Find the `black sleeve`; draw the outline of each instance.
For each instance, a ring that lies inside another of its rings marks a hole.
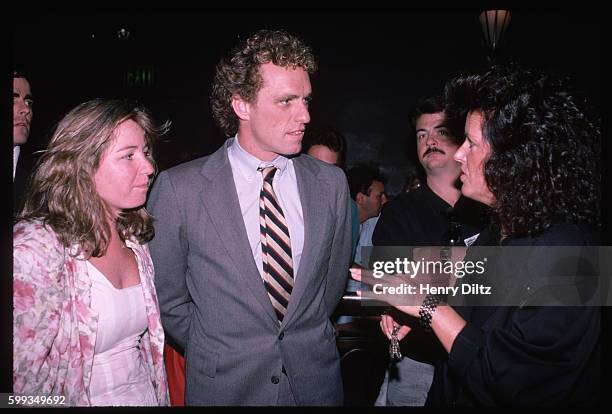
[[[469,322],[456,338],[448,358],[449,371],[476,403],[483,405],[548,405],[561,403],[570,394],[583,373],[593,361],[591,357],[598,346],[601,327],[601,315],[599,307],[547,307],[509,308],[499,307],[491,317],[499,321],[507,321],[502,326],[490,328],[478,328]]]
[[[544,302],[531,301],[540,306],[509,307],[499,306],[495,308],[474,307],[466,325],[456,338],[448,357],[448,366],[450,375],[476,403],[483,405],[557,405],[564,402],[592,402],[597,392],[595,387],[586,384],[599,384],[599,355],[601,331],[601,308],[594,306],[541,306]],[[557,262],[565,257],[556,258],[548,246],[581,245],[590,241],[576,226],[563,226],[551,230],[536,240],[523,239],[530,242],[530,257],[524,256],[525,263],[517,263],[517,270],[512,276],[514,283],[525,285],[521,280],[528,280],[532,287],[549,280],[548,276],[561,274]],[[578,268],[574,265],[568,265],[565,273],[572,274]],[[528,279],[522,279],[520,269],[526,265]],[[558,250],[559,255],[565,250]],[[505,266],[512,266],[507,261]]]

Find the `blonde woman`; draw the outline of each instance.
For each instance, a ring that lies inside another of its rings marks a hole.
[[[146,243],[153,237],[152,219],[144,208],[148,189],[155,172],[151,149],[154,139],[167,128],[156,128],[149,114],[140,106],[119,100],[93,100],[77,106],[61,120],[38,164],[22,214],[14,227],[14,307],[13,384],[15,393],[62,396],[67,405],[81,406],[100,405],[168,405],[167,381],[163,361],[164,335],[153,281],[154,271]]]

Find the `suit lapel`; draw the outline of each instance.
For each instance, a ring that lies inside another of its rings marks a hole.
[[[293,159],[304,220],[304,238],[303,249],[298,272],[296,276],[293,290],[289,302],[288,309],[283,321],[282,327],[287,326],[293,317],[298,306],[304,295],[307,286],[313,276],[312,270],[316,261],[318,251],[317,247],[320,245],[323,231],[323,220],[317,220],[317,215],[324,211],[325,199],[324,194],[318,186],[318,180],[314,171],[298,157]]]
[[[277,324],[277,319],[252,254],[241,211],[231,168],[227,154],[227,145],[223,145],[220,149],[213,154],[200,172],[209,182],[207,191],[199,194],[214,227],[221,239],[229,256],[252,293],[272,320]]]

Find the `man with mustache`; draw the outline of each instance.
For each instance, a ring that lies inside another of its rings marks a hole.
[[[22,209],[24,197],[27,189],[27,185],[33,162],[30,154],[21,153],[22,145],[27,143],[30,131],[30,125],[33,113],[32,109],[33,101],[30,84],[24,76],[16,71],[14,71],[13,76],[13,159],[13,174],[14,190],[13,213],[15,215]]]
[[[464,119],[452,120],[445,116],[443,98],[435,96],[422,98],[415,108],[411,121],[415,129],[417,158],[427,177],[417,189],[399,195],[384,206],[372,237],[373,246],[440,246],[449,244],[449,238],[460,239],[453,242],[469,244],[484,225],[484,210],[481,204],[462,196],[457,183],[461,171],[459,163],[452,158],[464,139],[463,129]],[[416,327],[400,343],[403,358],[390,364],[375,405],[423,406],[432,381],[434,368],[432,362],[436,355],[443,350],[437,341],[431,341],[428,334]],[[459,233],[451,236],[452,229]],[[381,325],[387,316],[383,315]]]

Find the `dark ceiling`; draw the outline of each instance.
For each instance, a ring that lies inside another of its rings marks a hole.
[[[354,7],[306,8],[280,11],[272,8],[247,10],[167,8],[164,2],[153,2],[157,8],[112,9],[81,11],[26,11],[27,18],[13,23],[13,63],[31,76],[36,102],[36,112],[33,130],[33,145],[43,147],[57,120],[76,104],[94,97],[126,96],[139,99],[149,106],[158,119],[171,119],[173,125],[160,160],[162,167],[215,150],[223,140],[213,123],[207,102],[215,63],[236,41],[261,28],[282,28],[300,36],[314,49],[321,68],[313,78],[314,101],[311,108],[313,123],[331,124],[343,131],[349,141],[348,163],[369,161],[390,166],[389,171],[406,163],[410,142],[406,137],[408,122],[406,114],[419,96],[440,91],[446,79],[459,71],[482,69],[487,66],[478,19],[480,2],[473,2],[467,7],[430,6],[406,10],[373,8],[365,1]],[[498,61],[515,60],[531,65],[541,66],[571,74],[597,105],[599,101],[601,59],[605,41],[598,10],[556,8],[551,11],[514,3],[511,22]],[[129,83],[139,71],[150,77],[147,84]],[[120,38],[117,34],[120,29],[128,30],[129,37]]]

